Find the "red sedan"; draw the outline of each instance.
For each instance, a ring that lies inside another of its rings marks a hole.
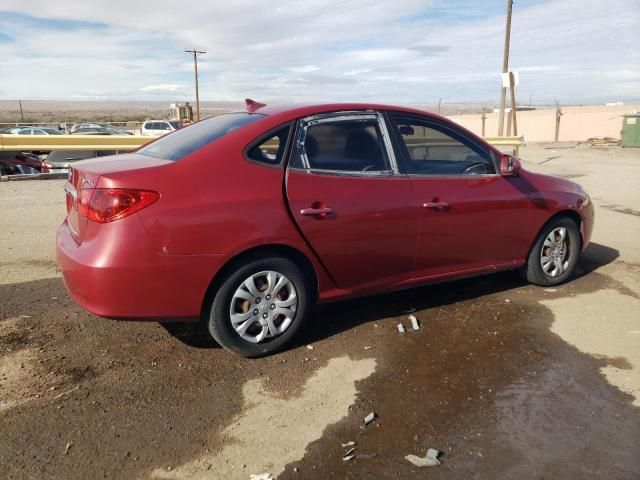
[[[260,356],[283,349],[304,326],[313,303],[410,287],[446,279],[518,268],[530,282],[547,287],[567,281],[591,236],[595,210],[581,186],[566,180],[525,171],[517,158],[503,154],[467,130],[439,116],[410,108],[364,104],[338,104],[276,108],[248,102],[248,111],[212,117],[153,141],[134,153],[74,163],[66,188],[68,215],[57,234],[57,255],[68,291],[81,306],[102,317],[128,319],[205,321],[213,338],[224,347],[245,356]]]

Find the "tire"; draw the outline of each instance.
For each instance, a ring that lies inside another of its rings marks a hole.
[[[296,263],[284,257],[275,256],[246,260],[225,278],[213,298],[208,318],[208,328],[211,335],[222,347],[245,357],[253,358],[269,355],[282,350],[289,345],[307,321],[312,299],[310,281]],[[280,288],[273,291],[273,299],[269,293],[272,288]],[[232,312],[236,318],[232,322]]]
[[[531,283],[545,287],[554,286],[566,282],[572,275],[578,260],[581,249],[581,237],[576,223],[568,217],[559,217],[546,224],[540,232],[529,254],[527,263],[523,270],[523,276]],[[564,242],[561,235],[564,230]]]

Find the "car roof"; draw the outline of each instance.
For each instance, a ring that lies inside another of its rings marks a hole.
[[[257,109],[255,113],[263,114],[273,116],[288,116],[292,118],[298,118],[316,114],[333,112],[338,111],[359,111],[374,110],[395,111],[415,114],[437,118],[443,118],[438,115],[424,110],[406,106],[384,104],[368,103],[325,103],[323,104],[303,104],[281,105],[270,105]]]

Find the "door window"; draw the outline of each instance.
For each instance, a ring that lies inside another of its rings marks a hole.
[[[307,121],[302,123],[301,133],[297,141],[297,154],[292,166],[313,171],[322,171],[338,173],[365,174],[391,174],[396,169],[392,165],[393,160],[389,158],[379,117],[375,114],[355,115],[343,115]]]
[[[483,175],[496,173],[495,166],[490,152],[475,144],[450,127],[438,123],[407,117],[394,117],[392,121],[401,140],[404,153],[404,163],[407,174],[424,175]]]

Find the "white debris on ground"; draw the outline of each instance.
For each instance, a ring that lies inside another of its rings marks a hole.
[[[405,333],[405,329],[402,323],[399,323],[397,326],[398,332],[403,333]]]
[[[409,315],[408,319],[409,318],[411,322],[413,330],[416,331],[420,329],[419,323],[417,319],[414,315]]]
[[[376,416],[375,412],[371,412],[365,417],[364,422],[365,427],[376,419]]]
[[[429,448],[426,455],[423,457],[419,457],[415,455],[411,454],[405,456],[405,459],[417,467],[425,467],[439,465],[442,463],[437,457],[442,453],[434,448]]]
[[[350,448],[343,456],[343,461],[348,461],[356,457],[355,453],[355,447],[352,448]]]
[[[251,474],[250,476],[250,480],[273,480],[273,478],[272,474],[268,473],[265,473],[261,474]]]
[[[351,447],[355,446],[357,444],[353,441],[349,441],[349,442],[341,444],[342,448]]]

